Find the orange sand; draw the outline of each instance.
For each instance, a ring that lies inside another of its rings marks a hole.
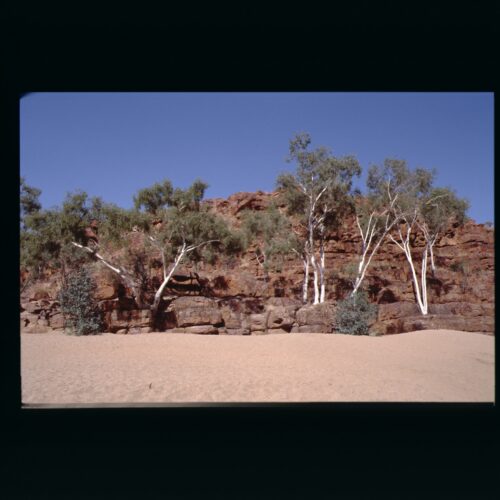
[[[157,333],[134,335],[103,334],[99,336],[73,337],[60,333],[21,334],[22,402],[27,404],[123,403],[215,402],[310,402],[317,401],[340,402],[418,401],[427,402],[494,402],[494,337],[464,332],[444,330],[429,330],[383,337],[364,337],[318,334],[280,334],[257,336],[212,336]]]

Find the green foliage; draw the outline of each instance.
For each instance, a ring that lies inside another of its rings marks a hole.
[[[95,334],[101,331],[101,316],[93,295],[95,288],[95,284],[87,270],[83,266],[79,271],[69,276],[66,283],[59,292],[58,296],[65,321],[65,331],[70,334],[81,335]]]
[[[165,180],[160,183],[155,183],[150,187],[139,190],[136,196],[134,196],[134,205],[137,211],[142,209],[147,213],[154,215],[158,215],[164,209],[168,207],[175,207],[181,212],[192,210],[199,210],[201,201],[208,186],[204,181],[196,179],[189,188],[184,190],[179,188],[174,189],[170,181]]]
[[[380,204],[387,206],[390,201],[390,197],[395,198],[397,195],[397,206],[399,211],[406,214],[414,210],[419,200],[426,199],[430,192],[436,174],[436,170],[429,170],[417,167],[414,171],[410,170],[405,160],[393,159],[386,159],[382,167],[374,165],[368,170],[367,180],[368,196],[372,198],[378,199]]]
[[[344,266],[342,270],[342,274],[351,284],[354,287],[355,282],[358,275],[358,271],[359,265],[353,262],[350,263]]]
[[[139,190],[136,196],[134,196],[134,205],[137,210],[144,209],[147,213],[156,214],[158,210],[172,203],[173,188],[171,182],[167,180],[165,180],[160,183],[155,183],[150,187]]]
[[[280,259],[294,251],[298,251],[300,245],[292,229],[290,220],[279,211],[276,206],[272,205],[265,210],[256,212],[251,210],[247,210],[243,212],[241,229],[244,240],[247,245],[253,243],[257,245],[257,253],[263,260],[263,264],[266,270],[280,265]]]
[[[405,160],[385,159],[383,167],[373,166],[369,169],[367,178],[368,198],[374,203],[378,203],[387,206],[390,200],[396,197],[395,210],[402,215],[409,215],[417,213],[421,224],[425,224],[430,236],[434,235],[441,231],[452,219],[461,224],[466,220],[466,213],[469,207],[468,201],[457,197],[456,193],[449,188],[441,188],[433,186],[436,173],[435,169],[430,170],[422,168],[417,168],[411,171]]]
[[[372,320],[376,318],[378,309],[377,304],[371,304],[368,300],[367,293],[360,291],[353,296],[341,301],[337,302],[336,316],[335,318],[334,329],[342,333],[354,335],[368,335],[369,331],[369,325]]]
[[[467,200],[459,198],[454,191],[449,188],[433,188],[422,202],[421,214],[427,225],[431,234],[435,234],[443,230],[448,223],[453,220],[459,224],[463,224],[466,219],[466,213],[470,205]]]
[[[195,180],[189,188],[185,189],[178,188],[174,189],[169,181],[165,181],[161,184],[155,184],[150,188],[142,189],[134,199],[136,208],[133,216],[135,225],[142,229],[149,238],[151,244],[162,251],[166,259],[171,262],[176,256],[179,249],[184,245],[197,248],[187,254],[186,258],[195,262],[203,260],[213,263],[221,253],[234,254],[242,250],[245,243],[243,235],[230,229],[224,219],[204,209],[201,204],[203,197],[208,185],[200,180]],[[156,226],[152,225],[154,221],[161,223]]]
[[[320,147],[309,151],[311,141],[310,134],[302,133],[297,135],[290,141],[288,162],[295,162],[297,166],[295,174],[287,173],[280,175],[277,180],[277,187],[280,191],[289,213],[299,218],[302,222],[307,223],[313,218],[323,216],[322,226],[315,228],[320,230],[337,225],[342,215],[351,209],[352,178],[361,174],[361,168],[357,160],[352,156],[337,158],[326,147]]]
[[[21,217],[21,221],[23,221],[25,217],[33,214],[41,210],[41,204],[39,200],[39,196],[41,195],[41,190],[37,188],[27,185],[24,177],[21,177],[20,182],[20,201]]]

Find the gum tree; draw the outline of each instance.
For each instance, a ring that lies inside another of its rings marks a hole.
[[[207,184],[197,179],[187,190],[173,189],[169,181],[154,185],[150,188],[140,190],[134,200],[136,211],[144,217],[138,230],[143,232],[147,242],[161,255],[163,280],[155,293],[151,308],[153,317],[157,314],[163,293],[178,266],[185,260],[196,261],[215,259],[214,251],[230,253],[240,251],[242,247],[242,241],[240,236],[229,228],[223,219],[204,209],[201,204]]]
[[[297,166],[295,174],[287,173],[280,175],[277,180],[277,188],[281,191],[289,213],[297,218],[303,228],[303,242],[302,251],[304,266],[304,288],[303,301],[307,302],[309,271],[309,265],[313,272],[314,304],[324,302],[326,285],[325,274],[325,244],[328,231],[340,224],[350,207],[350,199],[353,177],[361,174],[361,168],[357,160],[351,156],[339,158],[333,156],[327,148],[321,147],[309,150],[311,139],[308,133],[297,134],[290,142],[287,162],[295,162]]]
[[[433,187],[436,171],[422,168],[417,168],[411,171],[404,160],[385,160],[383,168],[375,166],[370,169],[368,181],[373,191],[390,203],[390,212],[392,219],[396,221],[393,231],[386,233],[390,240],[402,250],[410,267],[416,301],[423,316],[428,314],[427,278],[429,256],[431,260],[431,268],[435,271],[433,248],[439,235],[452,219],[463,223],[468,205],[467,201],[459,198],[451,189]],[[418,234],[424,237],[424,246],[420,259],[420,272],[418,275],[415,263],[416,257],[415,244],[415,239]]]
[[[429,194],[428,199],[424,201],[421,207],[419,222],[419,227],[424,236],[430,259],[432,273],[436,273],[433,248],[438,238],[444,231],[452,220],[461,225],[467,220],[466,213],[469,207],[468,201],[458,197],[451,188],[433,188]]]
[[[242,242],[238,235],[231,231],[222,219],[204,210],[201,205],[206,185],[199,180],[186,190],[174,189],[168,180],[139,191],[134,200],[135,206],[134,210],[126,210],[97,198],[90,199],[86,193],[80,192],[67,195],[62,207],[40,212],[26,221],[29,227],[29,244],[21,253],[37,262],[70,262],[74,264],[83,261],[85,255],[113,272],[130,291],[139,307],[145,307],[149,301],[145,302],[144,291],[149,283],[149,276],[145,266],[160,255],[163,278],[150,305],[153,317],[156,315],[164,290],[180,263],[187,259],[194,261],[213,258],[214,254],[209,252],[209,247],[216,251],[237,252],[242,248]],[[134,232],[142,236],[133,245],[127,235]]]
[[[353,289],[350,296],[354,297],[362,283],[373,257],[392,229],[400,221],[396,215],[395,206],[403,186],[396,184],[400,181],[393,179],[392,183],[384,183],[384,176],[378,167],[374,166],[369,169],[367,180],[367,196],[358,195],[354,203],[356,224],[361,237],[361,244],[359,260],[355,270],[355,276],[353,284]],[[391,164],[389,159],[385,167]]]

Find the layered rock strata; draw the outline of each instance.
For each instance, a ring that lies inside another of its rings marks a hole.
[[[280,270],[265,275],[251,248],[237,258],[223,258],[215,265],[202,264],[180,267],[167,288],[159,316],[153,325],[148,309],[138,309],[127,290],[104,272],[96,272],[97,285],[96,296],[100,305],[106,330],[115,333],[142,333],[154,330],[184,333],[243,335],[306,332],[331,333],[336,302],[346,296],[351,288],[347,268],[356,263],[361,242],[353,217],[345,220],[338,230],[330,234],[326,245],[327,303],[319,306],[303,305],[300,300],[303,276],[302,262],[291,256],[283,262]],[[383,244],[368,270],[364,285],[371,301],[378,304],[378,316],[370,330],[375,334],[390,334],[423,329],[442,328],[490,333],[494,333],[494,230],[484,225],[468,222],[462,227],[450,225],[437,241],[434,252],[437,272],[428,276],[429,315],[423,317],[416,306],[409,266],[401,250],[389,240]],[[63,327],[63,320],[56,297],[57,274],[28,288],[21,295],[21,329],[27,332],[42,332]],[[206,200],[205,204],[238,228],[243,210],[262,210],[278,200],[277,193],[237,193],[225,200],[219,199]],[[419,237],[414,241],[416,269],[424,242]],[[138,234],[131,234],[130,239],[137,238]]]

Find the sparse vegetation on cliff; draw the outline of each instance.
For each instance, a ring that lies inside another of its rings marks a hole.
[[[437,281],[446,293],[453,288],[436,270],[434,248],[441,237],[453,238],[453,233],[466,219],[467,202],[457,197],[451,189],[434,187],[434,172],[421,168],[411,170],[403,160],[386,160],[383,165],[370,168],[364,195],[352,189],[353,178],[361,173],[361,167],[354,157],[335,158],[326,148],[310,149],[311,137],[307,134],[300,134],[290,141],[290,160],[297,163],[296,172],[278,176],[276,193],[238,193],[228,200],[203,201],[207,184],[197,179],[186,189],[176,188],[167,180],[139,190],[134,198],[134,209],[125,209],[79,192],[69,194],[60,207],[44,210],[39,202],[40,190],[21,182],[21,265],[31,287],[45,271],[60,278],[60,286],[66,286],[73,271],[90,261],[113,276],[120,286],[110,285],[102,298],[119,302],[106,305],[106,315],[118,318],[118,310],[147,309],[154,326],[156,316],[166,315],[161,324],[174,325],[168,306],[180,294],[195,294],[237,300],[247,297],[264,301],[272,297],[287,297],[307,304],[330,303],[349,295],[353,300],[339,303],[347,318],[356,312],[352,307],[365,280],[369,279],[370,300],[382,304],[415,301],[422,315],[427,315]],[[29,312],[31,324],[44,320],[38,311]],[[375,256],[383,252],[392,265],[381,265]],[[386,272],[397,285],[397,290],[389,290],[391,283]],[[457,257],[452,253],[445,259],[448,265]],[[243,329],[240,319],[231,330]],[[41,306],[48,318],[54,311]],[[427,279],[431,284],[430,301],[427,292]],[[459,301],[468,290],[463,287]],[[219,269],[211,275],[206,270]],[[364,331],[356,326],[353,331]]]

